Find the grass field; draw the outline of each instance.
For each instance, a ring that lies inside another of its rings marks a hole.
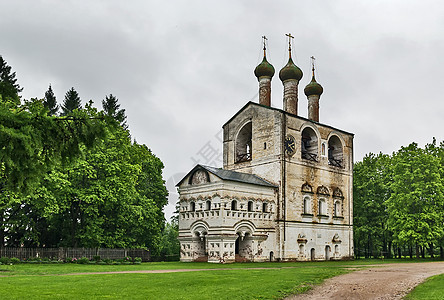
[[[410,294],[405,297],[405,299],[412,300],[417,300],[422,299],[433,300],[444,299],[444,274],[440,274],[442,275],[437,275],[429,278],[423,283],[416,287]]]
[[[401,262],[397,260],[360,260],[351,262],[278,263],[211,264],[207,263],[181,263],[177,262],[159,263],[144,263],[140,265],[91,265],[69,264],[24,264],[0,266],[0,299],[123,299],[239,299],[278,299],[290,294],[302,292],[330,277],[347,272],[349,267],[380,263]],[[74,273],[150,270],[167,270],[169,269],[217,269],[215,270],[172,273],[114,274],[98,274],[68,275]],[[401,260],[406,263],[410,260]]]

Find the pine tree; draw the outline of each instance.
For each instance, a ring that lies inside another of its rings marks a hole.
[[[49,85],[49,87],[45,94],[44,102],[43,103],[44,107],[48,109],[48,115],[52,115],[53,116],[57,114],[59,107],[57,104],[56,98],[53,92],[51,85]]]
[[[19,103],[20,99],[18,94],[24,89],[19,86],[15,77],[17,73],[13,72],[11,74],[11,68],[0,54],[0,94],[4,101],[11,98],[14,102]]]
[[[68,115],[76,109],[81,109],[81,100],[76,90],[72,87],[65,95],[64,101],[61,107],[62,111],[61,115],[64,116]]]
[[[102,106],[104,111],[106,115],[113,118],[119,122],[122,127],[126,128],[126,120],[125,109],[119,109],[121,104],[117,104],[118,100],[116,97],[111,94],[108,96],[106,96],[105,100],[102,100]]]

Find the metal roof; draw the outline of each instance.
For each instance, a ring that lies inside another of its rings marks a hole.
[[[233,181],[269,187],[277,188],[278,186],[271,183],[253,174],[244,173],[212,167],[198,164],[176,185],[180,185],[186,177],[187,177],[192,173],[198,168],[202,168],[218,177],[223,180]]]

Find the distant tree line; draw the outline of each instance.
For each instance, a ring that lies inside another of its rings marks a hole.
[[[365,156],[362,161],[356,163],[354,167],[354,182],[353,186],[354,204],[354,240],[356,256],[373,257],[383,256],[388,258],[406,256],[414,257],[437,256],[444,257],[444,143],[437,144],[435,139],[423,148],[414,143],[400,149],[391,155],[381,153],[376,155],[371,153]]]
[[[59,105],[50,84],[43,99],[22,100],[19,95],[22,89],[17,82],[16,74],[0,55],[0,247],[10,246],[15,247],[123,247],[128,248],[145,247],[150,249],[155,256],[166,250],[164,234],[170,235],[172,228],[165,229],[165,219],[162,209],[167,203],[168,193],[162,178],[163,162],[145,145],[132,142],[126,123],[125,109],[120,109],[117,98],[110,93],[102,102],[102,110],[93,107],[93,101],[88,102],[84,107],[77,91],[73,88],[66,92],[63,102]]]

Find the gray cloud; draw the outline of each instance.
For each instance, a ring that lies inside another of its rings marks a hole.
[[[268,58],[277,71],[272,83],[272,106],[282,108],[282,85],[276,74],[287,61],[287,42],[284,34],[290,32],[294,35],[293,56],[305,75],[300,83],[299,110],[302,117],[307,115],[307,103],[302,89],[310,80],[310,55],[317,58],[317,79],[324,87],[320,114],[321,122],[355,133],[355,157],[358,161],[368,152],[391,152],[413,141],[424,144],[436,136],[439,141],[444,139],[441,94],[441,75],[444,65],[441,55],[444,49],[444,39],[442,35],[444,4],[436,0],[386,1],[275,1],[136,1],[126,2],[114,0],[76,1],[41,0],[37,1],[6,1],[0,11],[0,52],[17,73],[18,80],[24,88],[23,98],[42,97],[50,82],[60,103],[69,87],[74,86],[84,102],[93,99],[98,107],[106,94],[114,93],[127,112],[131,133],[138,142],[147,144],[165,163],[165,175],[172,195],[170,202],[175,203],[173,182],[191,168],[198,153],[207,142],[221,151],[221,144],[215,137],[222,125],[248,101],[257,97],[258,84],[252,72],[262,57],[261,35],[268,36]],[[168,217],[173,212],[174,204],[166,208]]]

